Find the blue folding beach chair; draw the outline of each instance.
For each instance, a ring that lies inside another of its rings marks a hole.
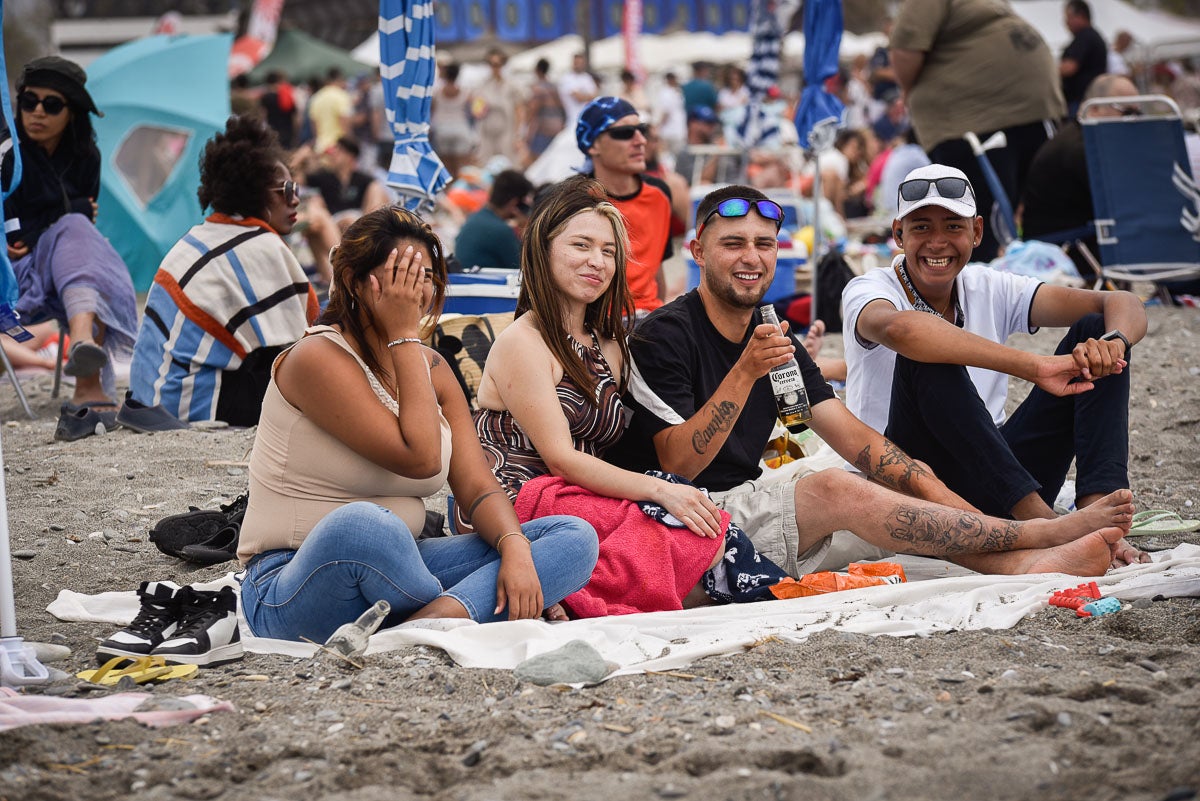
[[[1112,98],[1096,98],[1086,101],[1080,109],[1101,266],[1099,285],[1106,279],[1158,282],[1200,277],[1200,190],[1191,174],[1179,108],[1169,97],[1159,95]],[[1106,106],[1122,112],[1117,116],[1089,117],[1086,111],[1097,106]]]

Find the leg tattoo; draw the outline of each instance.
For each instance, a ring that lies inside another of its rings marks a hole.
[[[898,504],[886,518],[887,534],[899,545],[895,550],[936,556],[983,552],[1007,551],[1016,547],[1020,529],[1020,522],[995,520],[972,513],[949,509],[939,510]]]

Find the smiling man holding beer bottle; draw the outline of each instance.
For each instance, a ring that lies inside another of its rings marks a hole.
[[[690,247],[701,272],[700,286],[647,316],[629,340],[634,370],[626,403],[633,415],[618,452],[605,457],[630,469],[660,468],[678,474],[711,491],[713,498],[750,536],[758,550],[794,575],[844,567],[850,560],[878,558],[895,551],[949,557],[973,569],[996,573],[1063,571],[1082,575],[1103,573],[1110,560],[1110,546],[1128,529],[1132,508],[1126,496],[1112,499],[1108,507],[1032,527],[979,515],[928,470],[847,411],[798,341],[777,325],[763,322],[759,305],[774,276],[782,209],[760,192],[744,185],[715,190],[699,204],[697,236]],[[759,462],[779,414],[769,372],[796,360],[810,405],[809,427],[872,481],[835,469],[802,475],[790,481],[763,484]]]

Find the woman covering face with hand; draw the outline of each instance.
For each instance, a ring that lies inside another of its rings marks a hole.
[[[264,402],[250,467],[250,497],[238,553],[247,568],[241,594],[247,622],[257,636],[321,641],[380,599],[390,602],[395,619],[469,617],[480,622],[535,617],[586,582],[596,558],[596,537],[590,525],[565,515],[520,523],[483,459],[465,398],[449,366],[420,342],[437,317],[421,325],[426,313],[441,309],[447,273],[440,241],[418,216],[394,207],[365,214],[349,228],[333,256],[334,284],[326,312],[301,341],[278,358]],[[477,535],[416,540],[425,522],[424,498],[439,492],[447,478],[459,504],[473,509]]]

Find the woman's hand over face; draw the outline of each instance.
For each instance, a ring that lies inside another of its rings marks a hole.
[[[402,253],[393,248],[382,267],[370,275],[369,280],[373,311],[381,330],[389,341],[400,338],[419,337],[421,320],[424,313],[424,279],[425,273],[421,252],[409,244]]]

